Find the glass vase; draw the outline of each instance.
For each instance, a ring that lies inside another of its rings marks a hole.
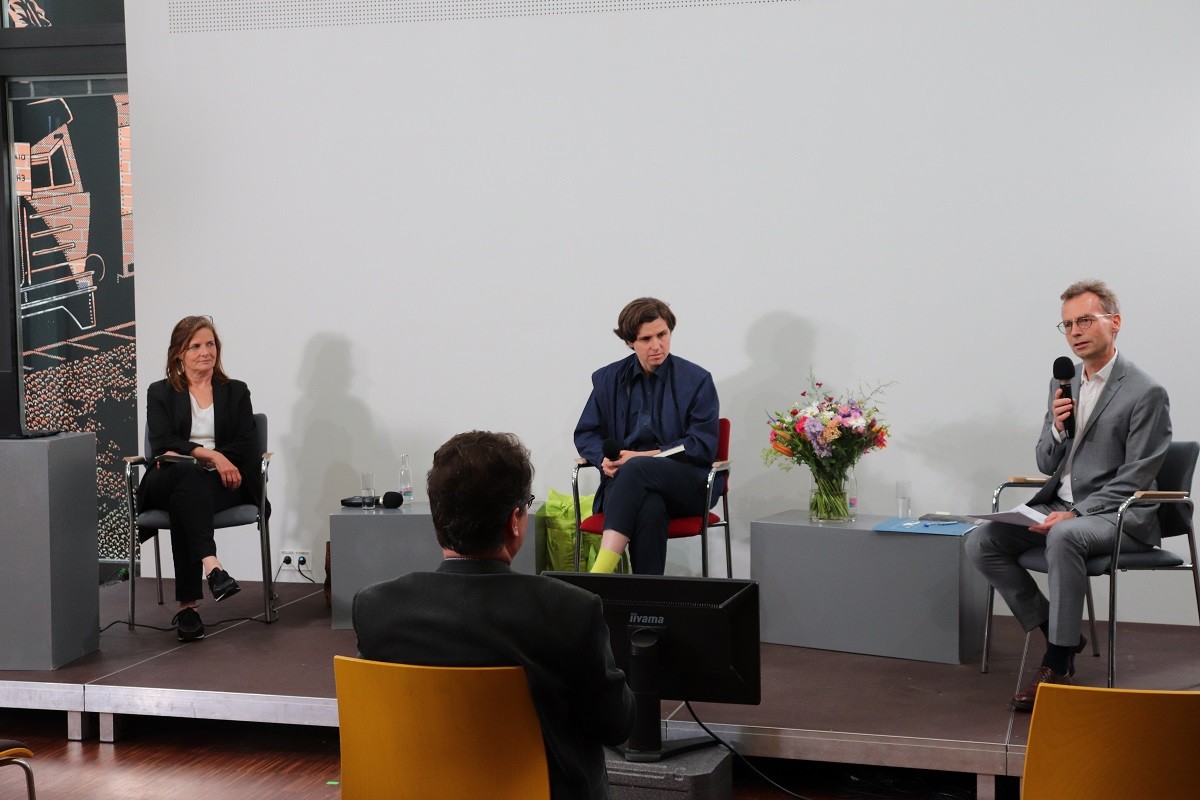
[[[852,467],[844,473],[834,473],[812,470],[809,501],[810,522],[847,522],[855,520],[857,509],[857,482]]]

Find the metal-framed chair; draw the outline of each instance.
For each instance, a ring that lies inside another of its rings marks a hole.
[[[1032,713],[1022,778],[1021,796],[1027,798],[1087,798],[1091,800],[1123,800],[1127,798],[1183,798],[1197,796],[1195,774],[1185,766],[1193,761],[1200,738],[1200,693],[1188,691],[1152,691],[1043,684],[1039,687]]]
[[[36,794],[34,776],[31,768],[25,759],[32,758],[34,754],[24,743],[14,740],[0,739],[0,767],[15,765],[22,769],[25,774],[27,794],[29,800],[36,800]]]
[[[214,529],[255,525],[259,533],[261,553],[264,614],[264,621],[270,624],[277,616],[272,607],[274,596],[271,566],[271,551],[267,493],[268,471],[272,454],[267,449],[268,420],[266,414],[255,413],[255,446],[261,457],[262,492],[259,504],[242,504],[214,514]],[[137,511],[137,492],[139,480],[139,468],[147,465],[147,456],[152,452],[147,431],[144,440],[144,456],[125,456],[129,525],[129,612],[128,625],[131,630],[135,623],[135,595],[136,591],[135,566],[139,543],[153,538],[158,605],[164,604],[158,532],[170,529],[169,513],[164,510]]]
[[[1132,570],[1188,571],[1192,573],[1198,613],[1200,618],[1200,571],[1193,519],[1194,504],[1190,494],[1194,474],[1200,452],[1200,443],[1193,441],[1171,442],[1156,480],[1158,489],[1135,492],[1120,505],[1117,516],[1117,534],[1112,553],[1088,558],[1086,564],[1088,577],[1109,575],[1109,604],[1107,686],[1111,688],[1115,682],[1116,657],[1117,573]],[[1126,513],[1130,507],[1158,504],[1157,512],[1163,539],[1186,535],[1191,561],[1186,561],[1173,551],[1158,547],[1146,552],[1121,553],[1120,548]],[[981,672],[987,673],[990,649],[995,589],[989,585],[986,611]],[[1032,548],[1018,557],[1018,564],[1027,570],[1045,573],[1048,569],[1044,548]],[[1000,492],[1009,487],[1038,487],[1045,484],[1046,478],[1013,477],[998,486],[993,494],[993,511],[998,511]],[[1086,597],[1092,640],[1093,655],[1098,656],[1093,603],[1089,584]]]
[[[495,800],[537,800],[550,797],[549,772],[541,728],[523,667],[445,667],[408,665],[337,656],[333,657],[340,735],[342,797],[348,800],[386,797],[398,800],[424,800],[428,798],[491,798]]]
[[[728,500],[728,476],[731,466],[729,458],[730,422],[727,418],[720,418],[717,457],[708,473],[705,496],[708,503],[699,515],[671,518],[668,527],[668,540],[699,536],[701,541],[702,575],[709,577],[708,534],[710,529],[722,528],[724,533],[727,577],[732,578],[729,505]],[[571,481],[575,512],[575,546],[574,569],[579,572],[582,551],[583,533],[602,534],[604,529],[604,513],[593,514],[585,519],[581,518],[579,486],[579,474],[581,469],[599,467],[577,457]],[[714,492],[717,476],[722,473],[727,476],[719,496],[722,504],[722,510],[720,515],[711,511],[717,500]]]

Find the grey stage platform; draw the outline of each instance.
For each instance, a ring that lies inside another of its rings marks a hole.
[[[992,797],[993,776],[1021,774],[1029,716],[1010,713],[1006,703],[1021,681],[1024,639],[1012,618],[998,617],[990,674],[979,673],[977,660],[958,666],[766,644],[762,646],[762,704],[758,706],[693,705],[703,721],[747,755],[942,770],[977,774],[981,798]],[[355,654],[354,632],[330,629],[330,614],[319,585],[280,583],[280,621],[268,626],[253,621],[214,625],[220,617],[258,614],[256,585],[245,582],[241,594],[217,606],[209,602],[202,609],[210,637],[198,643],[178,644],[173,633],[113,626],[100,635],[100,650],[54,671],[0,671],[0,707],[63,710],[75,721],[75,736],[87,731],[84,721],[101,714],[100,733],[112,734],[120,714],[226,719],[336,727],[332,656]],[[1200,626],[1122,625],[1119,674],[1123,687],[1200,691]],[[155,604],[149,577],[139,591],[139,620],[167,627],[173,611]],[[663,703],[668,737],[694,735],[700,732],[681,703]],[[101,623],[124,619],[125,587],[119,585],[100,590]],[[1099,687],[1105,683],[1104,659],[1079,657],[1077,683]]]

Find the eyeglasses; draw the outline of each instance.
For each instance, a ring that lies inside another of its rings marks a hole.
[[[1082,330],[1087,330],[1097,319],[1116,316],[1115,314],[1104,314],[1100,315],[1086,315],[1078,318],[1073,321],[1068,320],[1058,323],[1056,326],[1060,332],[1065,334],[1070,333],[1075,326]]]
[[[535,496],[531,494],[522,502],[521,507],[528,511],[531,507],[535,500]]]

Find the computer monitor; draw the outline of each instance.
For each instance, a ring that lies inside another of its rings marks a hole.
[[[622,752],[629,761],[657,761],[670,755],[716,743],[709,736],[662,742],[660,718],[661,699],[746,704],[760,703],[760,655],[758,585],[755,581],[733,579],[547,572],[547,576],[584,588],[601,597],[616,664],[624,670],[637,703],[635,728]]]

